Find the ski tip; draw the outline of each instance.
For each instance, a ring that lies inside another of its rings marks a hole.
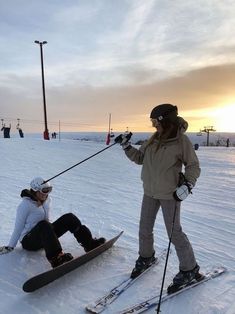
[[[96,314],[97,312],[93,310],[88,306],[87,308],[86,306],[86,310],[87,312]]]
[[[124,230],[120,231],[120,233],[114,238],[117,239],[125,232],[123,231]]]
[[[212,270],[214,274],[221,274],[228,271],[228,269],[224,266],[218,266],[216,267]],[[208,271],[208,272],[203,275],[206,275],[208,274],[212,271]]]

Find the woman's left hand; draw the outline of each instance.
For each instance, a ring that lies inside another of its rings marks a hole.
[[[193,187],[193,185],[192,184],[188,182],[184,182],[181,186],[177,188],[175,192],[173,193],[173,197],[174,197],[176,201],[182,201],[186,199],[188,195],[192,193],[191,191]]]
[[[2,254],[6,254],[14,250],[14,248],[7,246],[4,246],[0,247],[0,256]]]

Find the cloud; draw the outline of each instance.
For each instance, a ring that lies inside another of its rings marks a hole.
[[[154,106],[161,103],[167,102],[175,104],[179,107],[179,112],[186,114],[191,120],[190,116],[193,112],[194,119],[198,119],[195,111],[202,109],[208,109],[220,106],[235,100],[235,94],[234,90],[235,82],[235,63],[211,67],[207,67],[191,71],[183,75],[163,80],[158,80],[153,83],[143,83],[152,74],[145,71],[142,72],[136,71],[129,72],[129,79],[133,84],[122,86],[100,87],[81,85],[77,81],[64,86],[54,87],[50,86],[46,90],[48,114],[48,120],[54,122],[60,120],[74,122],[78,121],[82,125],[93,125],[99,127],[104,127],[109,112],[113,113],[113,118],[118,124],[129,125],[133,124],[141,125],[141,121],[147,124],[149,113]],[[23,119],[30,118],[34,120],[42,116],[42,99],[40,81],[36,82],[34,78],[9,77],[8,84],[14,86],[18,84],[18,87],[13,90],[9,88],[4,88],[1,93],[0,100],[4,107],[2,112],[8,112],[7,116],[14,115]],[[146,121],[142,120],[145,116]]]
[[[167,101],[177,104],[185,115],[197,117],[197,110],[218,106],[234,101],[234,69],[235,41],[233,30],[235,26],[234,11],[235,5],[228,0],[222,1],[183,1],[163,1],[149,0],[123,1],[97,0],[77,1],[69,0],[65,2],[51,1],[30,2],[23,0],[21,2],[13,1],[14,5],[5,2],[0,4],[0,26],[2,31],[0,37],[1,58],[0,63],[1,71],[0,80],[2,91],[0,96],[1,106],[0,115],[15,115],[32,119],[36,116],[41,117],[42,106],[40,60],[39,47],[34,44],[34,40],[47,40],[48,44],[44,48],[45,81],[49,120],[53,121],[62,118],[68,121],[77,120],[85,124],[104,125],[108,111],[112,112],[114,121],[125,124],[131,121],[139,126],[154,105]]]
[[[33,42],[37,40],[48,40],[44,55],[48,73],[53,75],[52,79],[55,84],[65,83],[70,75],[77,79],[83,78],[84,83],[96,86],[114,84],[120,85],[120,79],[124,80],[127,75],[120,76],[119,67],[134,68],[139,71],[150,70],[167,75],[178,75],[194,69],[216,64],[233,62],[234,54],[232,48],[235,44],[233,33],[235,22],[233,15],[233,4],[228,5],[227,1],[213,1],[213,10],[210,2],[201,0],[197,2],[190,0],[186,2],[158,1],[153,0],[143,1],[111,1],[69,1],[65,3],[56,1],[50,1],[30,2],[23,0],[21,2],[13,1],[14,7],[5,2],[0,4],[0,24],[2,31],[0,39],[0,48],[2,52],[0,63],[2,69],[13,71],[29,72],[38,61],[38,49]],[[104,69],[109,74],[105,80]],[[102,80],[100,82],[99,71],[101,71]]]
[[[72,119],[71,117],[99,125],[104,123],[107,112],[112,112],[116,120],[127,124],[128,121],[133,121],[139,117],[148,116],[149,112],[155,105],[166,102],[176,104],[181,112],[185,113],[206,108],[208,109],[221,106],[232,100],[235,102],[235,95],[234,90],[235,78],[234,74],[235,68],[235,64],[230,64],[199,69],[191,71],[182,76],[172,78],[155,82],[150,84],[137,83],[140,73],[132,73],[132,79],[135,83],[128,86],[108,87],[101,87],[97,88],[85,86],[80,86],[76,84],[68,86],[58,92],[56,89],[49,91],[50,97],[50,106],[64,117]],[[69,111],[66,109],[69,104]],[[147,71],[144,75],[148,76]]]

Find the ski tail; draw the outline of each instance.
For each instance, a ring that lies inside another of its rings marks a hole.
[[[164,250],[162,252],[156,260],[144,271],[138,276],[135,278],[130,278],[130,277],[125,279],[119,284],[113,288],[103,296],[86,306],[86,310],[92,313],[100,313],[103,311],[112,303],[125,291],[139,279],[162,260],[166,257],[167,252],[168,251]]]
[[[205,274],[201,280],[192,282],[186,286],[177,291],[173,293],[169,294],[165,291],[162,296],[161,303],[162,303],[182,293],[199,285],[217,277],[225,273],[227,270],[225,267],[221,266],[216,268],[215,268]],[[125,309],[117,313],[120,314],[139,314],[144,312],[154,307],[157,307],[159,302],[159,295],[156,295]]]

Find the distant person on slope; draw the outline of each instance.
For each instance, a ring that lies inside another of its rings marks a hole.
[[[8,253],[12,251],[19,240],[21,243],[23,248],[30,251],[36,251],[43,248],[47,258],[53,268],[73,259],[73,256],[69,253],[63,253],[61,245],[58,238],[68,231],[72,233],[78,242],[84,249],[87,252],[99,246],[105,242],[105,238],[93,238],[91,232],[86,226],[81,224],[80,220],[73,213],[68,213],[63,215],[53,223],[49,222],[49,213],[51,209],[51,200],[49,193],[53,190],[49,181],[45,183],[42,177],[36,177],[31,181],[29,190],[27,189],[22,190],[21,194],[22,200],[17,209],[15,227],[8,246],[0,247],[0,254]]]
[[[181,203],[191,192],[200,174],[199,162],[194,150],[191,142],[185,134],[188,124],[184,119],[178,116],[178,111],[176,106],[169,104],[161,104],[152,109],[150,116],[152,126],[157,130],[148,140],[143,143],[139,149],[132,147],[129,141],[130,135],[120,135],[116,140],[123,148],[127,157],[132,161],[142,166],[141,178],[143,182],[144,194],[142,204],[139,228],[139,256],[131,275],[132,279],[136,277],[153,263],[155,259],[153,228],[158,211],[161,206],[168,237],[171,233],[174,213],[176,209],[175,222],[172,237],[172,242],[175,247],[179,261],[179,271],[173,280],[174,284],[179,286],[191,281],[196,277],[199,271],[199,267],[196,261],[192,247],[185,233],[183,233],[180,221],[180,209]],[[181,173],[183,164],[185,172],[184,175]]]

